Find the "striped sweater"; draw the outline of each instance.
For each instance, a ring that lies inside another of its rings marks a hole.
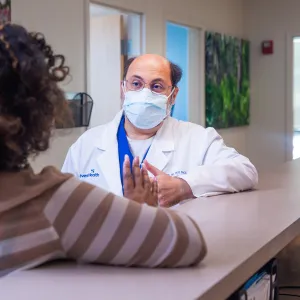
[[[30,268],[51,260],[60,259],[71,259],[82,262],[128,266],[155,267],[179,267],[197,264],[206,255],[206,246],[198,227],[192,219],[187,216],[176,211],[142,205],[110,193],[86,183],[79,181],[70,175],[64,174],[52,167],[47,167],[40,174],[36,174],[30,169],[19,172],[0,172],[0,275],[5,275],[13,271]]]

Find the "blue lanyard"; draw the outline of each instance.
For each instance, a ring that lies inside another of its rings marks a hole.
[[[117,135],[118,147],[119,165],[120,173],[120,177],[122,185],[123,195],[124,193],[123,172],[123,166],[125,155],[129,156],[130,163],[131,167],[134,159],[134,158],[131,152],[126,133],[124,125],[125,123],[125,117],[123,116],[120,122],[118,129]],[[148,153],[151,146],[147,149],[147,150],[143,158],[140,163],[142,164],[146,157]]]

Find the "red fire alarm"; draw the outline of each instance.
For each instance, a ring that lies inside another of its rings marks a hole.
[[[273,41],[271,40],[266,40],[268,41],[263,41],[262,44],[262,54],[267,55],[273,54],[274,51],[273,46]]]

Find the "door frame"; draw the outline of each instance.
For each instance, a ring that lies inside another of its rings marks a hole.
[[[128,14],[135,14],[140,16],[140,24],[141,28],[140,32],[141,50],[141,54],[145,54],[145,41],[146,37],[145,32],[145,14],[139,11],[132,10],[116,6],[106,4],[101,2],[101,0],[84,0],[84,10],[83,8],[84,14],[84,30],[85,34],[84,38],[85,44],[84,48],[85,58],[85,70],[86,74],[85,78],[85,88],[87,93],[90,93],[90,80],[91,82],[90,75],[90,4],[98,5],[103,7],[107,7],[109,9],[117,10],[121,13]]]
[[[294,78],[293,74],[294,70],[294,52],[293,41],[295,37],[300,37],[300,32],[298,33],[286,33],[286,67],[285,74],[286,72],[285,81],[285,93],[286,97],[285,106],[285,134],[286,132],[285,139],[285,161],[289,161],[293,160],[293,147],[294,125],[294,98],[293,100],[294,92]]]
[[[191,53],[191,49],[197,48],[198,54],[195,58],[197,60],[189,61],[189,73],[193,73],[199,75],[199,78],[189,76],[189,81],[188,85],[190,97],[189,98],[189,106],[188,113],[189,121],[200,125],[205,127],[205,61],[205,28],[201,26],[201,27],[192,26],[188,24],[175,21],[171,19],[166,19],[164,29],[164,56],[166,56],[167,48],[167,23],[172,23],[181,26],[186,27],[192,30],[189,35],[189,42],[191,47],[189,47],[189,57]],[[195,34],[199,35],[195,38]]]

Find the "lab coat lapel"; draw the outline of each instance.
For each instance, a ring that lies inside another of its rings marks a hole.
[[[122,111],[116,115],[116,116],[112,122],[107,125],[107,129],[102,138],[97,146],[99,150],[102,150],[102,153],[97,157],[97,162],[104,177],[109,187],[110,191],[111,191],[118,195],[122,195],[122,188],[120,176],[119,162],[118,153],[118,148],[117,137],[116,137],[119,124],[122,116]]]
[[[160,170],[163,171],[172,157],[172,153],[174,150],[174,146],[173,123],[173,119],[169,117],[169,118],[165,120],[163,125],[157,133],[153,141],[152,145],[146,158],[146,160]]]

